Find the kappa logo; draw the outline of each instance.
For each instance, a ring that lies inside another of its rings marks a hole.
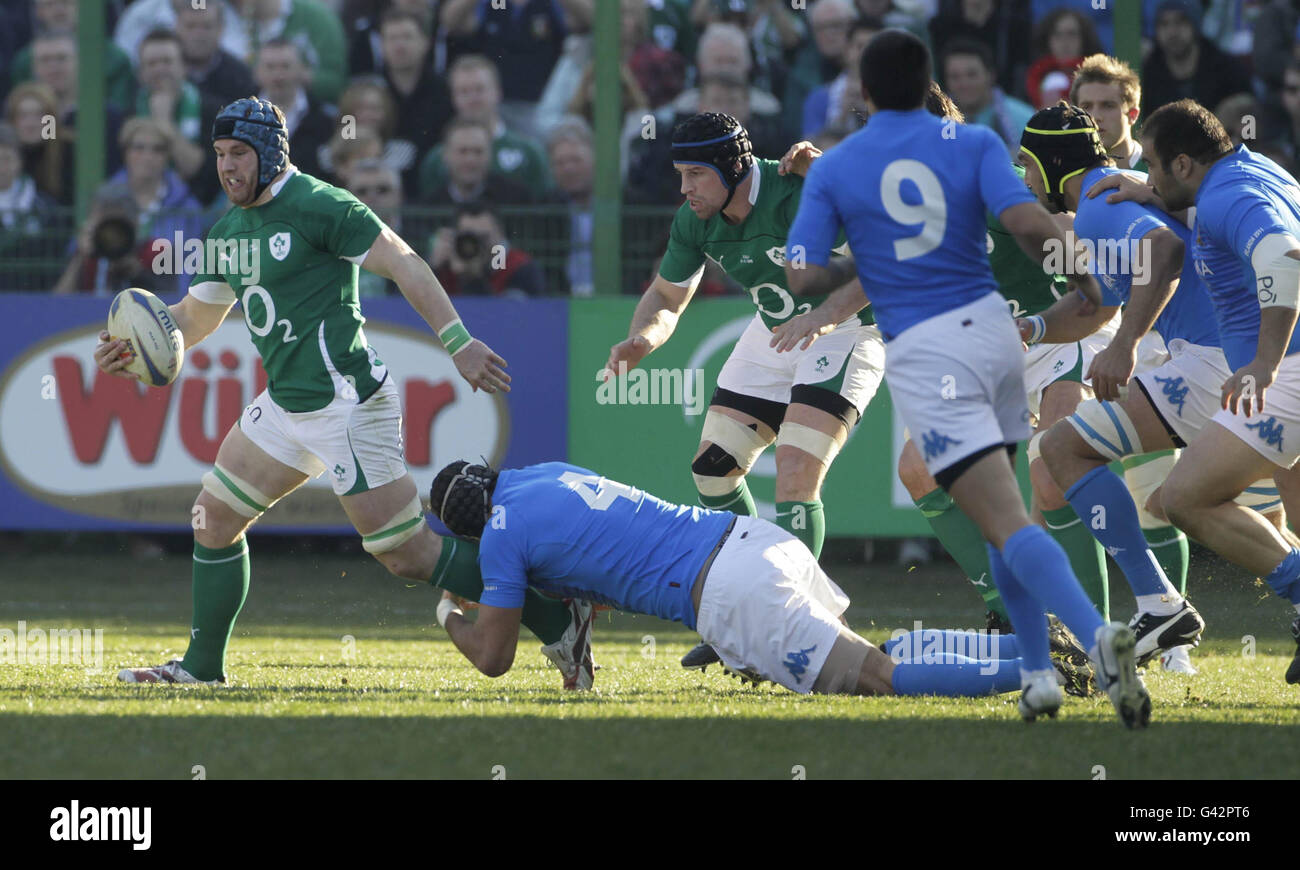
[[[779,267],[784,268],[786,261],[786,252],[784,246],[778,246],[767,249],[766,254],[773,263]]]
[[[1157,376],[1153,376],[1157,383],[1161,385],[1163,394],[1171,406],[1176,406],[1178,414],[1181,418],[1189,386],[1183,384],[1183,377],[1169,378],[1164,378]]]
[[[272,256],[278,261],[284,261],[290,252],[291,244],[291,237],[289,232],[281,232],[272,235],[269,241],[269,245]]]
[[[927,433],[922,433],[922,438],[924,458],[928,460],[944,453],[951,445],[963,443],[933,429]]]
[[[1281,453],[1283,447],[1284,425],[1278,422],[1275,417],[1271,416],[1267,419],[1251,424],[1245,424],[1245,428],[1254,430],[1267,446],[1274,447]]]
[[[1108,554],[1113,558],[1117,556],[1121,552],[1123,552],[1125,548],[1120,547],[1116,546],[1107,546],[1105,549]]]
[[[788,652],[783,664],[791,674],[797,684],[801,683],[801,678],[805,673],[810,661],[809,654],[817,649],[815,645],[804,650]]]

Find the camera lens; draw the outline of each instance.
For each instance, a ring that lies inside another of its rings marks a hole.
[[[473,260],[478,258],[483,250],[483,241],[475,232],[461,231],[456,234],[454,240],[454,249],[458,258],[462,260]]]
[[[135,247],[135,227],[133,222],[124,216],[114,215],[103,218],[95,227],[92,236],[92,245],[95,256],[107,259],[117,259],[131,252]]]

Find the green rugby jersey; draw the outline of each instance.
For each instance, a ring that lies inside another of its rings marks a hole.
[[[989,213],[986,217],[986,239],[989,261],[1000,293],[1009,303],[1013,317],[1022,317],[1039,313],[1052,305],[1068,291],[1068,283],[1063,276],[1045,274],[1041,265],[1030,258],[1021,248],[1013,236],[1001,224],[996,215]],[[1014,165],[1015,172],[1023,179],[1025,174],[1022,166]]]
[[[753,208],[743,222],[735,225],[724,221],[720,213],[701,221],[686,202],[679,208],[672,222],[667,250],[660,266],[659,275],[674,284],[685,285],[704,265],[706,256],[711,258],[748,291],[765,325],[770,329],[819,305],[828,294],[795,298],[788,290],[785,273],[787,235],[797,213],[804,178],[793,174],[783,176],[778,173],[778,161],[756,159],[750,197]],[[863,324],[875,323],[869,305],[856,315]],[[842,232],[838,243],[845,243]]]
[[[357,288],[359,259],[369,250],[385,227],[370,209],[346,191],[294,170],[274,188],[271,200],[254,208],[232,207],[210,230],[201,269],[195,276],[189,292],[204,302],[223,304],[240,301],[253,343],[262,358],[272,399],[287,411],[300,412],[322,409],[336,398],[362,402],[380,386],[387,371],[365,340]]]

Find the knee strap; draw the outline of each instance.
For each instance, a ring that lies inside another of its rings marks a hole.
[[[396,549],[419,533],[424,526],[420,499],[414,496],[408,505],[396,513],[385,525],[368,535],[363,535],[363,549],[374,556]]]
[[[1121,405],[1107,401],[1088,399],[1081,403],[1073,414],[1067,418],[1070,424],[1089,445],[1101,456],[1115,462],[1125,456],[1144,452],[1135,426]]]
[[[1029,440],[1027,447],[1027,453],[1028,461],[1031,465],[1035,461],[1041,458],[1041,440],[1048,430],[1044,429],[1034,434]]]
[[[275,503],[276,499],[272,499],[248,482],[224,469],[219,465],[214,465],[213,469],[205,474],[202,479],[203,489],[211,494],[241,516],[255,520]]]
[[[1165,481],[1177,458],[1177,452],[1168,452],[1155,455],[1148,459],[1144,457],[1130,457],[1124,460],[1124,480],[1136,506],[1141,528],[1145,530],[1161,528],[1171,525],[1168,521],[1160,519],[1148,511],[1145,506],[1152,495]]]
[[[777,447],[792,446],[809,454],[828,467],[840,450],[840,445],[835,438],[808,426],[797,423],[787,422],[782,425],[776,441]]]
[[[713,444],[691,465],[698,491],[704,496],[721,496],[733,492],[739,483],[735,475],[728,476],[730,472],[738,468],[742,474],[747,473],[757,458],[766,447],[768,442],[756,432],[733,418],[712,411],[707,413],[700,440]]]

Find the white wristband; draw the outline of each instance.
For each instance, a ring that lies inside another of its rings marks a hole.
[[[454,600],[450,598],[443,598],[439,603],[436,610],[436,617],[439,625],[445,630],[447,617],[453,612],[457,613],[463,616],[463,612]]]
[[[1031,315],[1023,319],[1033,327],[1031,334],[1025,344],[1032,345],[1039,343],[1045,335],[1046,331],[1046,326],[1044,317],[1040,315]]]

